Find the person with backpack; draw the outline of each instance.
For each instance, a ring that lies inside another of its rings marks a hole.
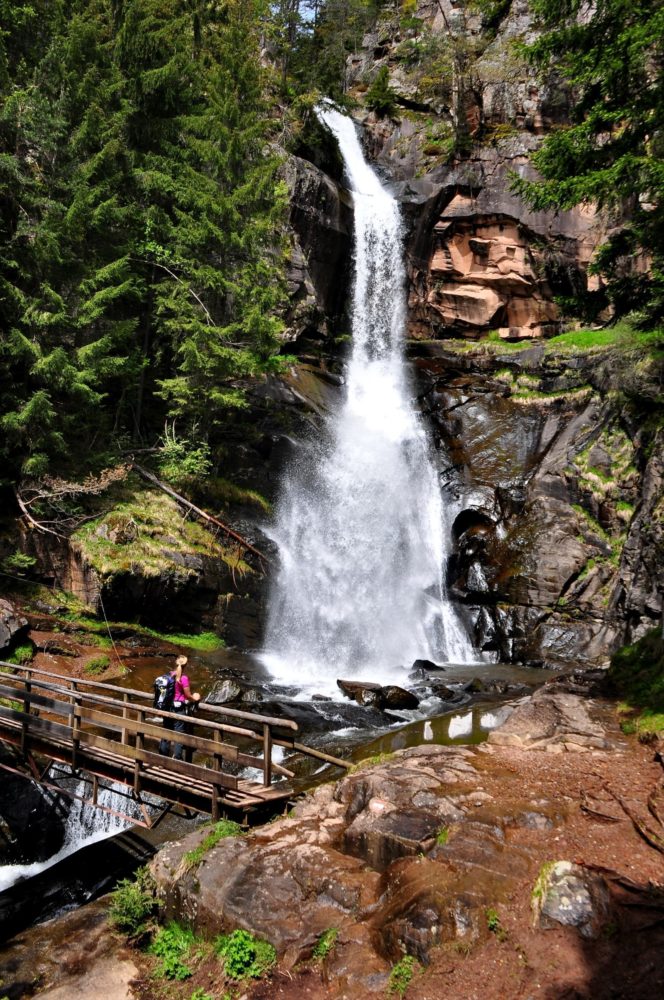
[[[187,711],[189,707],[195,708],[200,700],[200,693],[191,691],[189,677],[183,672],[188,661],[186,656],[178,656],[175,669],[168,674],[158,677],[155,682],[155,707],[165,711],[172,712],[181,717],[176,719],[164,717],[162,721],[163,728],[178,733],[186,733],[186,723]],[[170,742],[167,738],[162,738],[159,744],[159,753],[166,756],[169,752]],[[182,744],[176,743],[173,755],[174,759],[182,760],[184,749]]]

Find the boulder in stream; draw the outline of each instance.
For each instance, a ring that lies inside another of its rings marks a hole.
[[[413,709],[418,707],[419,701],[416,695],[396,685],[383,686],[373,683],[344,680],[338,679],[337,683],[343,694],[364,706],[373,707],[381,710],[385,709],[396,710]]]

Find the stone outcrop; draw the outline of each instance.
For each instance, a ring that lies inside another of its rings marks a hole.
[[[550,692],[544,687],[516,706],[507,721],[487,736],[489,743],[502,746],[524,747],[552,752],[575,752],[593,749],[606,749],[610,746],[601,723],[591,718],[587,701],[578,695],[561,692]]]
[[[290,305],[286,320],[285,340],[322,341],[330,337],[332,324],[339,319],[345,306],[345,290],[347,286],[352,224],[352,209],[349,196],[337,181],[313,163],[293,155],[286,163],[284,172],[290,195],[291,249],[288,262],[287,279]]]
[[[579,662],[602,664],[618,643],[638,637],[659,621],[664,580],[656,555],[661,542],[662,470],[659,452],[645,453],[641,428],[633,422],[628,409],[617,407],[607,395],[617,380],[609,357],[596,352],[556,355],[536,346],[519,351],[457,351],[436,342],[413,344],[411,352],[422,378],[424,407],[452,464],[444,473],[459,511],[453,526],[454,555],[448,573],[451,592],[465,603],[478,645],[508,661],[539,662],[554,666]]]
[[[535,926],[544,929],[551,929],[557,925],[576,927],[583,937],[593,939],[599,936],[608,918],[610,897],[606,884],[600,876],[568,861],[559,861],[543,866],[533,892],[533,909]]]
[[[28,623],[26,618],[21,615],[10,601],[5,599],[0,599],[0,653],[6,651],[10,646],[15,637],[21,634],[27,627]]]
[[[349,59],[348,77],[352,92],[359,100],[380,68],[387,67],[397,106],[393,117],[378,119],[372,113],[362,117],[370,153],[394,183],[411,225],[409,260],[411,273],[410,330],[412,336],[454,335],[474,338],[491,329],[510,339],[542,337],[559,331],[561,319],[555,297],[598,288],[598,280],[586,273],[594,248],[606,238],[608,221],[586,206],[563,212],[533,212],[511,190],[512,176],[535,177],[529,161],[547,131],[568,121],[572,103],[571,94],[554,72],[545,81],[518,55],[514,43],[535,39],[532,16],[526,0],[515,0],[492,19],[468,3],[418,1],[412,17],[404,19],[387,10],[365,38],[361,50]],[[454,60],[461,51],[466,69],[461,84],[455,79]],[[465,138],[459,153],[459,135]]]
[[[362,682],[347,680],[338,680],[337,684],[345,696],[354,700],[359,704],[376,708],[380,710],[387,709],[414,709],[419,706],[419,698],[412,692],[395,685],[382,686],[374,683]]]

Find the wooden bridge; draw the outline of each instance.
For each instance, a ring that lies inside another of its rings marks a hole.
[[[187,733],[176,733],[163,729],[162,718],[181,720],[181,715],[154,709],[152,693],[0,662],[0,742],[13,748],[17,767],[0,763],[2,769],[30,777],[58,794],[70,794],[48,779],[49,770],[58,761],[91,785],[90,795],[78,797],[94,806],[116,812],[139,826],[154,825],[156,799],[163,810],[173,804],[211,815],[215,820],[227,812],[246,814],[269,804],[276,805],[292,796],[293,771],[273,760],[273,747],[281,747],[346,769],[349,763],[297,742],[297,722],[200,702],[196,715],[187,719]],[[100,778],[126,787],[127,796],[139,804],[143,819],[104,806],[98,802]],[[178,760],[158,754],[158,742],[164,738],[182,745],[187,760]],[[238,772],[249,767],[261,773],[258,781],[243,780]]]

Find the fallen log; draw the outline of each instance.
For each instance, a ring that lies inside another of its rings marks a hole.
[[[167,494],[179,504],[194,513],[198,517],[214,525],[239,544],[246,550],[254,554],[263,562],[265,566],[269,565],[269,559],[242,536],[218,519],[190,501],[161,481],[154,475],[133,461],[132,467],[141,477]]]

